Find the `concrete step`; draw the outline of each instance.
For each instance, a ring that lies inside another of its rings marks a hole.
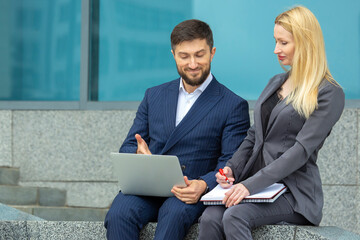
[[[0,185],[18,185],[20,174],[20,173],[18,168],[0,167]]]
[[[0,187],[0,202],[5,204],[12,205],[36,205],[38,202],[38,188],[36,187],[31,187],[9,186],[3,185],[1,186]]]
[[[30,206],[10,206],[12,207],[24,212],[25,212],[49,221],[104,221],[108,209],[100,208],[83,208],[75,207],[52,207]]]
[[[66,202],[66,192],[67,191],[54,188],[46,188],[43,187],[39,188],[39,205],[42,206],[65,206]]]
[[[66,202],[66,192],[67,191],[53,188],[26,187],[18,186],[0,185],[0,202],[5,204],[12,205],[29,205],[52,206],[65,206]]]
[[[34,239],[45,240],[50,239],[95,240],[99,240],[106,239],[106,230],[103,225],[103,222],[88,222],[84,221],[80,222],[74,221],[69,222],[57,221],[0,221],[0,230],[1,234],[0,239]],[[255,229],[251,232],[254,240],[269,240],[267,239],[280,240],[288,239],[297,240],[301,240],[305,239],[310,240],[356,240],[360,239],[360,235],[352,233],[336,227],[316,227],[298,226],[290,225],[286,226],[282,225],[267,225]],[[142,240],[148,240],[153,239],[156,223],[148,223],[141,231],[139,239]],[[198,224],[194,224],[187,235],[183,240],[196,240],[198,233]]]

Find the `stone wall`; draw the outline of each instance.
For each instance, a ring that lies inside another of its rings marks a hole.
[[[20,167],[20,186],[52,187],[67,190],[66,205],[74,207],[90,207],[105,208],[109,207],[118,190],[111,171],[110,152],[117,152],[131,125],[136,111],[115,110],[110,111],[42,111],[2,110],[0,114],[0,166]],[[359,175],[360,167],[359,134],[360,126],[359,122],[360,108],[346,108],[340,120],[336,125],[320,152],[318,161],[323,183],[325,197],[324,216],[321,225],[326,226],[337,226],[360,234],[360,212]]]

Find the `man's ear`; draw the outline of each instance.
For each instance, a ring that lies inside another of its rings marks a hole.
[[[175,58],[175,54],[172,48],[171,51],[171,52],[174,58]]]
[[[213,47],[211,51],[211,62],[214,56],[216,51],[216,47]]]

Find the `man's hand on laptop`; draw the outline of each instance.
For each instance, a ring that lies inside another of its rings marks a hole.
[[[186,203],[187,204],[193,204],[197,203],[202,195],[206,189],[207,185],[205,181],[203,180],[190,180],[185,176],[184,175],[184,179],[187,186],[186,187],[182,187],[174,186],[171,191],[178,199]]]
[[[149,149],[147,144],[143,138],[142,140],[142,137],[138,134],[136,134],[135,137],[137,141],[137,145],[138,145],[136,153],[139,154],[145,154],[150,155],[152,154]]]

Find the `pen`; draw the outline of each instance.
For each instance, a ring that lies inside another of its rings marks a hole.
[[[227,183],[230,184],[230,182],[226,176],[223,171],[224,170],[220,168],[219,171],[219,173],[223,176],[225,176],[226,180]]]

